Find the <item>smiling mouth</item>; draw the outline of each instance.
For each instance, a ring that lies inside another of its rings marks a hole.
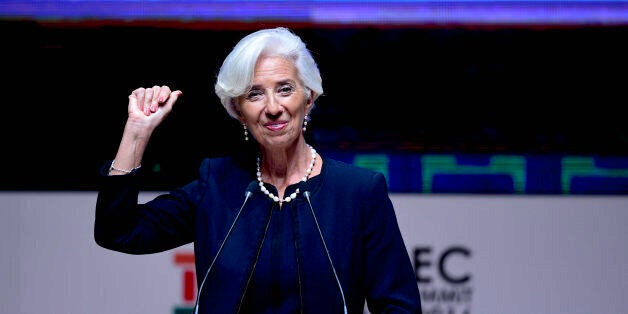
[[[271,123],[265,124],[265,127],[270,130],[275,131],[283,129],[287,124],[286,122],[280,122],[282,123],[276,122],[275,123]]]

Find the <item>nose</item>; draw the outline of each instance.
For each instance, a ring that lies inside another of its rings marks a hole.
[[[266,98],[267,99],[265,111],[267,115],[276,117],[280,115],[284,110],[284,108],[279,101],[276,96],[271,94],[271,96]]]

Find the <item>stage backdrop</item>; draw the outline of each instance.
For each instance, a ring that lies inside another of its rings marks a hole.
[[[425,313],[510,314],[556,314],[625,313],[628,303],[625,293],[628,289],[628,247],[625,242],[628,237],[628,196],[438,195],[410,194],[392,194],[404,238],[417,275],[417,283],[421,290]],[[192,245],[159,254],[139,256],[121,254],[98,247],[93,240],[94,207],[97,195],[93,192],[0,192],[0,241],[2,245],[0,281],[0,313],[94,314],[185,313],[192,306],[195,295]],[[153,197],[156,192],[142,194],[142,200]]]

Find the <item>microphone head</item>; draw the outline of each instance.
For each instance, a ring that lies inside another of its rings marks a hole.
[[[259,185],[257,180],[253,180],[253,181],[249,183],[245,191],[245,196],[247,197],[251,196],[254,192],[256,189],[257,191]]]
[[[309,203],[310,199],[310,192],[307,190],[303,192],[304,197],[308,200]]]

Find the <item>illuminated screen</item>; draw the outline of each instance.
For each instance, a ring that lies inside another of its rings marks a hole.
[[[258,23],[263,22],[323,25],[398,25],[487,24],[491,25],[495,24],[592,25],[609,25],[626,24],[628,20],[628,1],[584,1],[580,0],[562,1],[474,1],[467,0],[441,1],[279,1],[275,0],[257,1],[180,1],[164,0],[142,1],[117,0],[107,1],[23,1],[8,0],[0,2],[0,18],[5,19],[23,19],[54,22],[107,21],[113,22],[160,21],[215,23]]]

